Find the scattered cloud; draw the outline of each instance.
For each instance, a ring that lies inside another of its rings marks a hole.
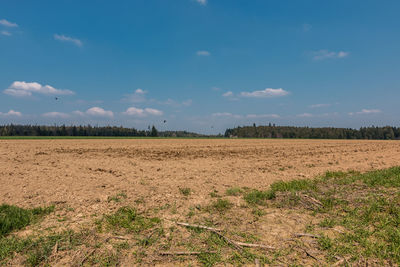
[[[304,23],[302,26],[302,28],[304,32],[308,32],[312,29],[312,25],[308,24],[309,23]]]
[[[198,51],[196,52],[197,56],[209,56],[212,54],[208,51],[202,50],[203,51]]]
[[[60,112],[50,112],[42,114],[43,117],[50,118],[68,118],[69,116],[69,114]]]
[[[6,36],[10,36],[13,35],[9,32],[4,30],[0,32],[1,34]]]
[[[221,112],[219,113],[213,113],[212,116],[215,117],[229,117],[237,119],[241,119],[244,117],[241,115],[234,114],[227,112]]]
[[[17,111],[15,111],[11,109],[12,110],[10,110],[6,113],[4,113],[0,112],[0,116],[6,117],[11,116],[21,117],[22,115],[22,113]]]
[[[250,118],[256,118],[254,119],[261,118],[279,118],[281,117],[277,114],[249,114],[245,117]]]
[[[147,91],[139,88],[135,90],[134,93],[126,95],[124,99],[123,100],[133,103],[139,103],[144,102],[146,101],[146,97]]]
[[[318,108],[329,107],[332,105],[330,104],[315,104],[308,106],[311,108]]]
[[[219,91],[222,89],[218,87],[213,86],[215,87],[210,88],[214,91]]]
[[[190,99],[180,102],[174,100],[169,98],[165,101],[155,101],[159,104],[170,106],[178,108],[179,107],[185,106],[186,107],[191,106],[193,102],[192,99]]]
[[[62,42],[69,42],[79,47],[82,47],[83,45],[82,41],[78,39],[74,38],[64,35],[62,35],[54,34],[54,39]]]
[[[11,23],[13,22],[8,21],[5,19],[1,19],[0,21],[0,25],[7,27],[17,27],[19,26],[15,23]]]
[[[338,52],[326,50],[318,50],[320,51],[315,51],[311,52],[312,58],[317,61],[328,59],[338,59],[347,57],[350,53],[349,52],[341,51]]]
[[[314,115],[309,113],[301,113],[303,114],[298,114],[295,116],[300,117],[307,118],[314,117]]]
[[[191,106],[193,102],[192,99],[188,99],[188,100],[182,102],[182,105],[185,106]]]
[[[245,97],[264,98],[278,97],[285,96],[289,94],[289,92],[284,90],[281,88],[277,89],[267,88],[266,89],[257,91],[249,92],[242,92],[241,91],[240,96]]]
[[[147,108],[143,109],[134,107],[130,107],[124,112],[122,112],[122,114],[131,116],[144,117],[148,115],[153,116],[159,116],[163,115],[163,112],[159,110],[151,108]]]
[[[96,107],[92,107],[86,111],[86,114],[91,116],[106,117],[113,117],[114,115],[112,111],[108,111],[103,109],[104,108]]]
[[[233,97],[233,95],[234,95],[232,91],[228,91],[221,96],[226,97]]]
[[[48,95],[71,95],[75,93],[71,90],[67,90],[57,89],[49,85],[42,86],[42,85],[36,82],[15,81],[8,88],[3,91],[3,93],[14,96],[19,97],[30,96],[34,93],[36,93]]]
[[[203,6],[207,5],[207,0],[194,0],[201,5],[205,5]]]
[[[160,116],[163,115],[163,112],[159,110],[151,108],[146,108],[145,107],[144,112],[150,115],[156,116]]]
[[[350,115],[359,115],[374,114],[381,113],[382,111],[378,109],[362,109],[361,111],[357,112],[353,112],[347,113]]]

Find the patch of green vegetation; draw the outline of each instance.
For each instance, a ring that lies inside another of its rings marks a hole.
[[[116,202],[120,202],[123,200],[121,199],[126,199],[127,197],[127,195],[126,194],[122,192],[123,193],[118,193],[118,194],[114,196],[108,197],[107,201],[109,202],[113,201]]]
[[[72,231],[65,231],[61,233],[53,233],[46,236],[30,236],[25,238],[21,238],[14,236],[4,237],[0,238],[0,265],[3,263],[7,263],[7,259],[13,258],[16,253],[20,253],[25,260],[25,264],[29,266],[37,266],[48,260],[56,244],[57,243],[58,251],[63,251],[70,250],[81,244],[81,242],[85,233],[80,233],[78,234]]]
[[[190,195],[192,191],[191,188],[179,188],[180,193],[185,196],[189,196]]]
[[[298,180],[294,180],[288,181],[287,182],[283,181],[274,182],[270,187],[273,192],[280,192],[293,191],[310,190],[314,191],[316,189],[315,180],[299,179]]]
[[[216,190],[212,190],[214,191],[210,192],[210,196],[213,198],[217,198],[221,197],[218,193],[218,191]]]
[[[54,210],[54,205],[46,208],[41,208],[25,209],[15,206],[4,204],[0,205],[0,237],[5,235],[15,230],[19,230],[36,221],[46,215],[50,213]]]
[[[149,218],[142,215],[137,212],[134,208],[125,206],[127,207],[122,207],[117,210],[114,214],[109,215],[105,215],[106,228],[110,230],[115,230],[124,229],[130,232],[135,233],[139,233],[143,231],[153,227],[160,224],[161,220],[157,217]],[[100,225],[101,223],[104,221],[100,221]]]
[[[229,200],[225,199],[222,199],[220,198],[215,201],[209,206],[209,210],[211,210],[216,211],[220,213],[224,213],[233,207],[233,205]]]
[[[245,199],[247,203],[251,204],[266,205],[268,199],[269,200],[275,198],[275,192],[271,190],[263,191],[255,190],[253,190],[244,195],[244,199]]]
[[[243,189],[242,189],[238,187],[234,187],[230,188],[226,190],[226,194],[229,196],[237,196],[243,193]]]

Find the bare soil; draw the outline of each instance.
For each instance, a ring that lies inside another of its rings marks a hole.
[[[386,168],[400,164],[400,141],[306,140],[232,139],[128,139],[126,140],[0,140],[0,202],[27,208],[56,204],[56,212],[45,219],[40,225],[29,227],[20,235],[28,235],[43,229],[72,229],[78,231],[85,228],[93,229],[95,219],[114,212],[121,206],[135,206],[141,211],[151,211],[161,219],[165,228],[173,226],[175,221],[203,223],[207,218],[218,226],[234,228],[238,231],[257,235],[262,243],[279,247],[283,240],[290,239],[293,233],[304,231],[304,225],[315,218],[305,214],[300,216],[275,209],[267,210],[265,214],[256,220],[249,217],[250,213],[240,208],[243,204],[243,198],[232,196],[226,196],[226,190],[232,187],[244,187],[263,190],[275,181],[314,177],[329,171],[346,171],[350,170],[363,171]],[[206,207],[215,199],[212,194],[223,196],[235,205],[234,212],[228,216],[201,215],[187,216],[194,207]],[[175,265],[175,261],[163,256],[154,257],[146,263]],[[74,255],[54,257],[53,265],[62,265],[72,259]],[[132,262],[132,253],[127,253],[120,260],[122,265]],[[191,192],[187,197],[182,194],[181,188],[190,188]],[[180,241],[188,237],[183,232],[176,236]],[[306,255],[304,263],[312,259]],[[188,262],[198,263],[189,257]],[[117,195],[124,195],[113,201]]]

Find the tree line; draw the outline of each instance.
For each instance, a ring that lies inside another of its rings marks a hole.
[[[0,136],[93,136],[116,137],[203,137],[203,135],[184,131],[169,131],[159,132],[155,126],[149,127],[148,130],[138,130],[134,128],[130,128],[111,126],[103,126],[105,127],[87,125],[81,126],[69,126],[63,125],[59,126],[35,125],[15,125],[11,124],[9,125],[4,125],[0,126]]]
[[[254,138],[293,138],[316,139],[366,139],[391,140],[400,139],[400,127],[393,127],[389,126],[381,127],[377,127],[373,126],[369,127],[361,127],[360,129],[344,128],[323,127],[321,128],[303,127],[283,126],[276,126],[270,124],[266,126],[256,126],[254,123],[253,126],[243,126],[225,130],[225,137]]]

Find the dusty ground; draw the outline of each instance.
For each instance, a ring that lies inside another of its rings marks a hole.
[[[167,222],[171,220],[188,221],[189,208],[197,205],[205,206],[212,201],[211,192],[223,195],[226,189],[233,187],[247,187],[263,190],[274,181],[314,177],[329,170],[354,170],[363,171],[400,165],[400,143],[395,141],[305,140],[248,140],[234,139],[230,140],[204,139],[131,139],[129,140],[0,140],[0,202],[25,207],[47,206],[55,203],[58,211],[43,222],[41,227],[62,227],[76,230],[93,224],[94,217],[109,213],[124,205],[136,205],[141,210],[157,209],[173,206],[173,210],[161,210],[158,215]],[[306,218],[293,218],[286,214],[279,214],[272,211],[261,220],[277,223],[253,225],[243,221],[232,219],[232,224],[244,231],[251,231],[270,243],[279,242],[271,237],[297,231],[298,221]],[[121,202],[109,201],[112,197],[122,193],[127,196]],[[192,192],[189,197],[184,197],[178,188],[190,188]],[[241,204],[240,198],[228,197],[238,208]]]

